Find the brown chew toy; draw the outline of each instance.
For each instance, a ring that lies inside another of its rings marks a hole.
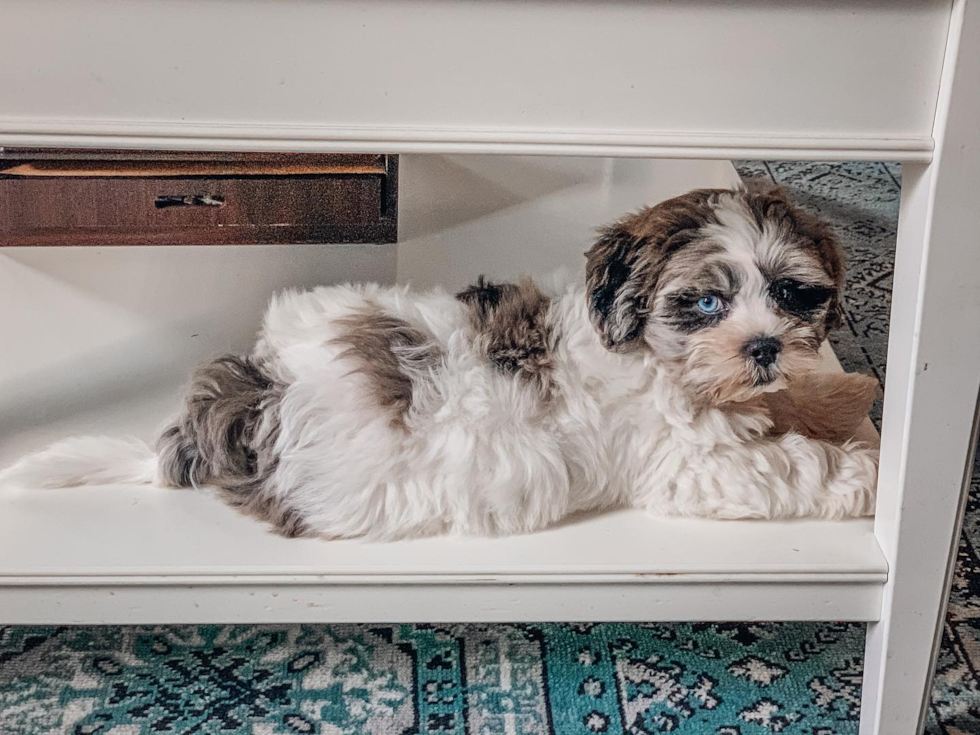
[[[856,373],[810,373],[781,391],[765,394],[762,401],[774,424],[772,433],[778,435],[793,431],[812,438],[837,443],[853,438],[859,425],[863,422],[879,392],[878,380],[870,376]]]

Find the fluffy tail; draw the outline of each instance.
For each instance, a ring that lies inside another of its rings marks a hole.
[[[130,483],[150,484],[157,480],[157,456],[146,443],[136,440],[125,440],[100,437],[83,437],[70,439],[57,443],[47,449],[25,457],[9,468],[0,472],[0,485],[8,484],[28,488],[60,488],[87,485]]]
[[[180,487],[215,484],[230,490],[251,491],[273,473],[278,461],[274,446],[279,432],[278,410],[282,388],[249,358],[225,356],[202,366],[195,374],[187,394],[183,414],[161,436],[154,451],[143,442],[95,437],[69,439],[23,459],[0,474],[0,483],[32,488],[124,483],[152,483]]]

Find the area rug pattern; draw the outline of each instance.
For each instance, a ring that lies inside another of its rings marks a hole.
[[[404,733],[470,735],[570,735],[598,733],[721,735],[848,735],[857,733],[864,627],[850,624],[674,624],[181,626],[0,628],[0,735],[232,735],[391,735]],[[883,379],[900,169],[894,165],[742,162],[741,175],[783,183],[800,203],[832,219],[847,249],[850,264],[846,326],[834,339],[845,368],[870,372]],[[929,733],[955,735],[980,732],[980,556],[980,488],[974,480],[930,713]]]

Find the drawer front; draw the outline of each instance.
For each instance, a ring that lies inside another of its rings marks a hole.
[[[0,245],[220,244],[314,242],[391,242],[395,240],[396,214],[392,193],[393,175],[374,173],[284,176],[98,177],[0,177]]]

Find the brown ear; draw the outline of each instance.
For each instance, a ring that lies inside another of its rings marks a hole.
[[[622,222],[605,229],[596,243],[586,254],[587,261],[586,272],[590,317],[605,347],[614,351],[628,351],[634,347],[642,334],[646,321],[647,311],[641,295],[644,286],[639,264],[639,255],[648,244],[646,240],[635,236]]]
[[[711,217],[709,199],[725,190],[696,190],[625,217],[600,231],[600,237],[587,253],[586,280],[590,317],[606,349],[618,352],[627,352],[639,347],[656,289],[658,277],[671,254],[693,239],[698,231]]]
[[[845,260],[843,250],[831,226],[823,220],[796,207],[791,207],[793,221],[797,233],[806,241],[810,242],[814,253],[833,282],[833,290],[824,324],[826,332],[838,328],[843,324],[843,309],[841,298],[845,277]]]
[[[834,282],[834,291],[830,301],[827,315],[825,319],[825,329],[829,331],[840,327],[843,323],[844,314],[841,295],[844,286],[845,270],[845,263],[843,250],[838,241],[828,226],[821,223],[823,235],[814,241],[816,252],[826,270]]]

